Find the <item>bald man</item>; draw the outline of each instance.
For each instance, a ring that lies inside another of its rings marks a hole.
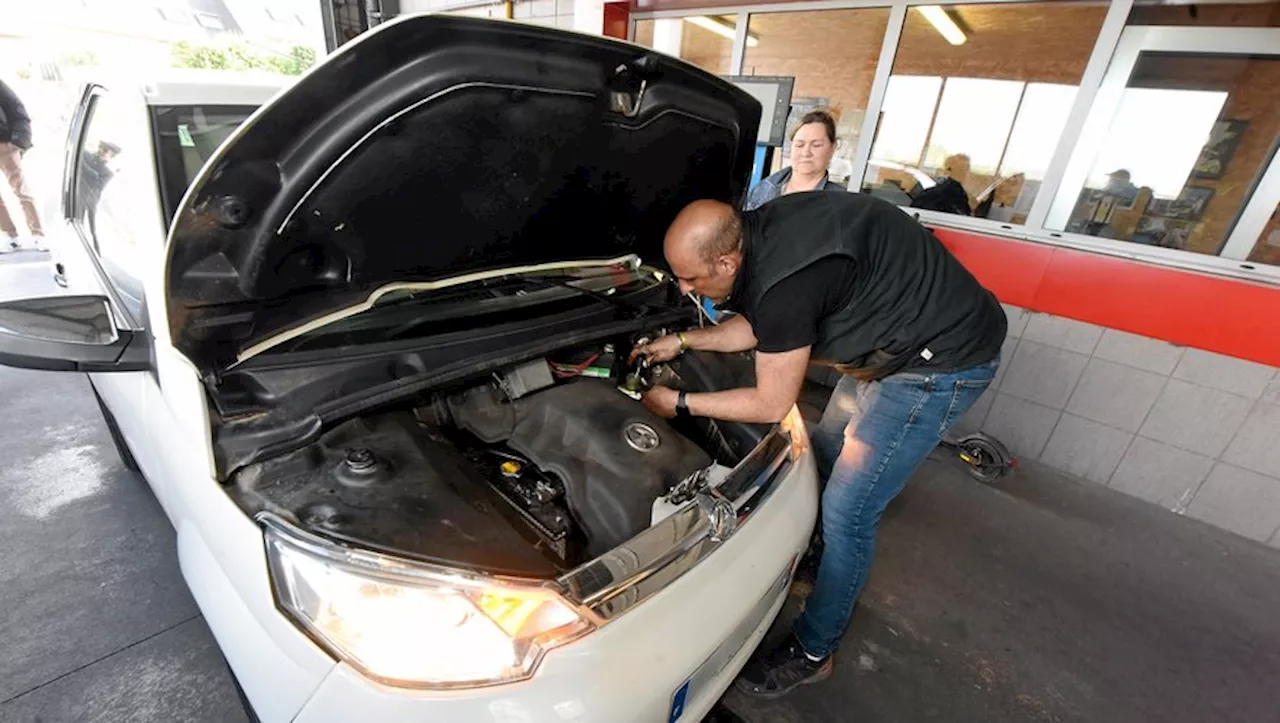
[[[711,393],[682,393],[656,386],[643,399],[658,414],[684,413],[740,422],[779,422],[795,404],[811,359],[844,372],[812,437],[820,472],[826,480],[822,501],[823,549],[815,587],[789,637],[774,649],[760,652],[746,667],[736,685],[748,695],[771,699],[830,675],[832,653],[841,639],[872,562],[878,523],[885,508],[948,429],[981,395],[995,376],[1007,321],[996,299],[975,280],[929,231],[888,202],[864,194],[811,192],[785,196],[744,214],[721,202],[694,201],[677,216],[665,238],[665,256],[683,291],[706,296],[737,313],[721,325],[660,338],[640,350],[656,361],[669,360],[689,349],[725,352],[755,350],[756,386]]]

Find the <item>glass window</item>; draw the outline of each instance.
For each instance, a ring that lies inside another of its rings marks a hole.
[[[789,138],[799,118],[807,111],[821,109],[831,114],[837,125],[837,144],[829,168],[831,179],[846,184],[864,120],[877,63],[889,17],[888,8],[766,13],[750,15],[743,67],[743,75],[790,76],[795,78],[792,107],[787,132]],[[790,165],[790,145],[775,155],[775,170]]]
[[[1065,225],[1051,214],[1049,226],[1070,232],[1215,255],[1220,253],[1252,191],[1273,157],[1275,141],[1280,130],[1280,104],[1275,103],[1275,88],[1280,87],[1280,57],[1178,52],[1143,51],[1138,55],[1103,138],[1089,164],[1083,187],[1063,188],[1066,202],[1075,201]],[[1274,258],[1274,246],[1267,252],[1268,233],[1264,231],[1250,260]]]
[[[156,194],[154,172],[149,166],[149,154],[146,150],[130,146],[130,139],[138,137],[136,129],[137,119],[129,112],[131,108],[108,93],[101,93],[91,101],[77,162],[74,199],[75,217],[127,312],[136,322],[144,321],[141,267],[146,261],[141,254],[155,249],[147,242],[154,242],[164,232],[150,215],[140,211],[137,199]]]
[[[882,105],[879,129],[874,142],[872,154],[873,159],[914,165],[918,165],[923,154],[942,85],[942,78],[934,76],[895,75],[890,77]]]
[[[195,16],[197,23],[202,27],[211,30],[224,30],[225,28],[221,18],[215,15],[208,13],[203,13],[197,12]]]
[[[179,202],[199,171],[223,142],[256,108],[252,106],[166,106],[153,108],[162,196],[167,221],[171,223]]]
[[[1029,178],[1042,179],[1047,170],[1077,93],[1077,86],[1060,84],[1040,83],[1027,83],[997,175],[1006,176],[1020,173]]]
[[[1059,3],[1010,3],[911,7],[907,13],[862,189],[905,205],[972,214],[1012,223],[1023,223],[1038,192],[1107,11],[1105,2],[1067,2]],[[950,193],[946,203],[939,202],[939,193]]]
[[[953,156],[963,156],[970,172],[991,176],[998,168],[1012,127],[1025,84],[1021,82],[980,78],[948,78],[945,83],[923,162],[924,168],[934,171],[949,168]]]
[[[699,15],[679,18],[670,18],[637,21],[634,42],[677,57],[713,73],[723,75],[731,73],[732,53],[737,24],[737,15],[704,16]],[[759,41],[755,38],[748,36],[747,41],[748,46]]]

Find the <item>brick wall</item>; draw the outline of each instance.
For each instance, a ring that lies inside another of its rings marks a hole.
[[[889,16],[887,8],[759,14],[751,17],[749,31],[759,39],[757,47],[747,47],[742,72],[747,75],[775,75],[796,77],[794,95],[800,97],[821,97],[829,99],[832,112],[845,128],[860,123],[865,112]],[[843,140],[847,145],[856,141],[846,131]]]
[[[1280,547],[1280,374],[1280,369],[1007,305],[1009,328],[1000,372],[991,388],[957,425],[956,433],[984,430],[1003,441],[1019,456],[1110,487],[1256,540]]]

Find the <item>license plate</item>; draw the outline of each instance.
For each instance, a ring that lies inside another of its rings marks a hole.
[[[685,681],[683,685],[673,694],[671,704],[668,723],[677,723],[683,714],[688,697],[692,679]]]
[[[678,723],[683,715],[694,688],[700,689],[720,673],[733,657],[740,651],[752,634],[760,625],[776,600],[788,587],[795,565],[794,561],[782,573],[738,626],[698,668],[673,694],[667,723]]]

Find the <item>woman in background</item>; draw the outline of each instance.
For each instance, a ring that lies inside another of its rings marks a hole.
[[[752,210],[779,196],[802,191],[823,190],[846,191],[845,187],[830,180],[827,172],[836,148],[836,125],[831,115],[824,111],[816,110],[805,113],[791,136],[790,165],[762,180],[751,190],[744,205],[744,210]]]

